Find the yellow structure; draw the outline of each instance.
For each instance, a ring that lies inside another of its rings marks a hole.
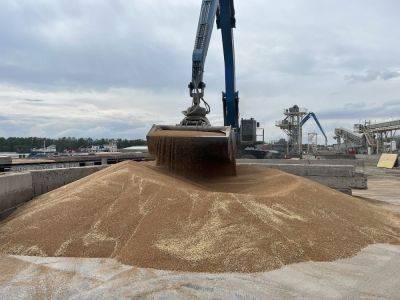
[[[385,168],[392,169],[396,164],[398,156],[397,154],[382,154],[378,163],[377,167],[381,168]]]

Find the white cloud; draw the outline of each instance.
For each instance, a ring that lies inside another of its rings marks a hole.
[[[400,71],[396,71],[384,70],[380,71],[376,70],[368,70],[364,72],[359,74],[352,74],[346,77],[349,81],[353,83],[360,82],[368,82],[378,80],[388,80],[400,77]]]
[[[182,118],[180,112],[190,104],[186,87],[191,75],[191,56],[200,5],[198,0],[183,1],[143,0],[52,1],[48,0],[18,2],[10,0],[0,1],[0,106],[0,135],[67,135],[88,136],[143,137],[153,122],[176,123]],[[361,119],[385,118],[389,116],[374,109],[357,110],[357,106],[376,107],[381,103],[395,102],[400,91],[399,69],[400,23],[398,16],[400,2],[396,0],[355,0],[350,2],[343,0],[306,0],[292,1],[253,0],[249,1],[236,1],[237,27],[235,31],[237,75],[237,86],[240,93],[240,109],[242,117],[254,117],[266,126],[266,139],[275,139],[283,135],[273,124],[281,118],[283,109],[297,103],[321,115],[321,123],[331,132],[335,126],[350,126]],[[213,109],[210,118],[214,123],[222,123],[221,92],[224,88],[223,60],[220,33],[215,30],[206,67],[206,96]],[[394,117],[400,117],[398,108],[392,110]],[[354,103],[355,107],[349,108],[348,103]]]
[[[162,90],[157,93],[151,91],[120,88],[111,88],[104,91],[39,91],[10,86],[0,85],[0,102],[3,108],[0,114],[0,127],[9,128],[9,134],[3,131],[3,135],[16,134],[27,136],[32,134],[41,136],[48,135],[57,137],[68,136],[76,136],[142,138],[153,123],[179,122],[176,112],[177,101],[169,94],[169,98],[164,96]]]

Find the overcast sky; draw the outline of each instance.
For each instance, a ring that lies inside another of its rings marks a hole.
[[[99,137],[143,138],[153,123],[178,123],[182,117],[181,113],[190,103],[187,86],[191,78],[191,57],[201,0],[46,0],[0,0],[0,136]],[[335,127],[352,128],[353,124],[366,119],[374,121],[400,118],[400,0],[280,0],[236,0],[237,27],[235,34],[237,85],[240,95],[240,117],[254,117],[265,127],[267,141],[285,136],[273,124],[282,117],[283,109],[295,104],[317,113],[330,138]],[[224,71],[220,32],[215,29],[206,66],[206,97],[212,108],[210,119],[214,125],[222,124],[221,92],[224,88]],[[304,132],[317,130],[310,121]]]

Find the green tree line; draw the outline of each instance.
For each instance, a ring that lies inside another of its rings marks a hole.
[[[55,139],[46,138],[30,137],[12,137],[6,138],[0,137],[0,152],[7,152],[28,153],[33,148],[42,148],[45,142],[47,146],[52,145],[56,145],[58,152],[62,152],[65,150],[77,150],[82,147],[88,147],[94,145],[100,145],[107,144],[113,140],[109,139],[102,139],[82,138],[66,137]],[[133,146],[137,146],[146,145],[146,141],[139,139],[135,140],[121,139],[114,139],[117,143],[119,149],[128,147]]]

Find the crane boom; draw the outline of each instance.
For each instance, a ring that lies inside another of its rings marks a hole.
[[[203,0],[199,20],[195,42],[192,58],[192,80],[189,85],[191,96],[195,95],[199,91],[203,91],[205,85],[203,81],[204,67],[207,55],[217,10],[218,6],[218,0]]]
[[[222,95],[223,105],[224,125],[238,128],[238,120],[239,116],[238,109],[238,93],[236,90],[234,49],[233,28],[235,28],[235,13],[233,0],[203,0],[202,3],[192,59],[192,79],[189,85],[190,96],[192,99],[192,106],[183,112],[185,117],[181,124],[187,126],[211,126],[206,116],[210,112],[210,108],[208,104],[204,99],[204,90],[206,85],[203,81],[204,69],[205,63],[213,29],[215,18],[217,18],[217,27],[221,30],[223,46],[225,66],[225,91]],[[202,100],[206,107],[204,108],[200,106]]]
[[[223,107],[224,123],[225,126],[231,126],[237,129],[239,126],[238,122],[239,118],[239,113],[238,104],[239,98],[236,89],[235,64],[235,58],[234,41],[233,30],[236,26],[235,12],[233,0],[220,0],[220,5],[217,14],[217,27],[221,30],[223,46],[225,67],[225,93],[222,94]]]
[[[328,139],[315,113],[311,112],[309,112],[303,119],[300,124],[301,127],[312,117],[316,123],[319,128],[321,132],[324,136],[325,140],[325,144],[327,147]]]

